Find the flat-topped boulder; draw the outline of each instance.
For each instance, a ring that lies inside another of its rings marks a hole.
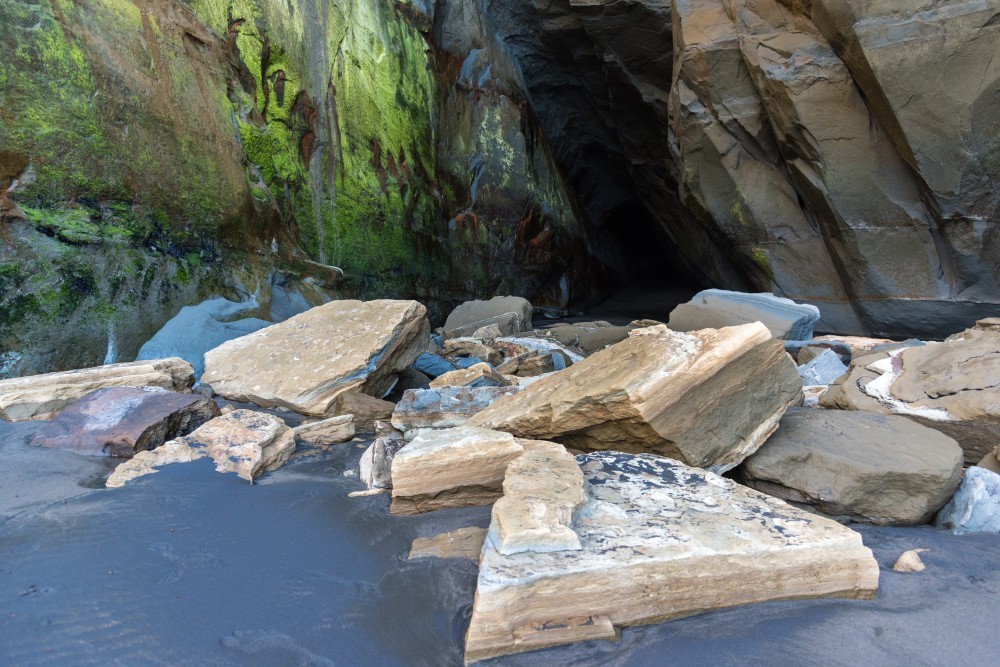
[[[500,553],[493,524],[484,547],[472,617],[466,639],[465,663],[587,639],[614,638],[616,627],[650,623],[721,608],[771,600],[825,597],[872,598],[877,588],[880,568],[858,533],[831,520],[822,518],[703,470],[657,456],[604,452],[576,457],[586,481],[586,503],[576,511],[572,524],[583,548],[577,550]]]
[[[117,364],[3,380],[0,380],[0,420],[19,421],[49,419],[69,404],[96,390],[112,387],[156,387],[172,391],[182,391],[190,388],[194,382],[192,365],[179,357]]]
[[[1000,442],[1000,332],[991,326],[976,326],[939,343],[921,344],[872,354],[852,361],[850,372],[826,392],[821,400],[822,407],[904,415],[954,438],[964,450],[966,465],[975,465]]]
[[[746,460],[740,470],[746,485],[787,500],[808,504],[829,515],[848,516],[856,521],[881,525],[907,525],[927,522],[951,498],[962,476],[963,451],[951,437],[902,417],[860,412],[790,408],[783,417],[777,430],[760,449]]]
[[[196,460],[207,456],[214,460],[218,472],[233,473],[250,482],[266,472],[278,469],[288,461],[295,448],[293,431],[279,417],[242,408],[222,415],[204,424],[189,435],[169,441],[157,449],[137,454],[134,458],[119,465],[106,482],[107,488],[119,487],[136,478],[156,472],[157,468],[173,463]]]
[[[531,330],[533,311],[532,305],[525,298],[510,296],[498,296],[488,300],[474,300],[463,303],[450,313],[444,325],[444,339],[471,336],[478,330],[495,324],[503,336]]]
[[[448,429],[421,431],[411,442],[396,453],[391,465],[392,491],[391,511],[396,514],[412,514],[450,507],[459,507],[489,504],[502,495],[502,487],[507,465],[525,451],[525,443],[507,433],[478,428],[457,427]]]
[[[353,413],[302,424],[293,429],[295,438],[311,444],[323,446],[337,444],[349,441],[355,436],[356,430]]]
[[[555,441],[580,450],[611,450],[656,453],[719,472],[735,467],[773,432],[786,408],[798,399],[802,386],[794,363],[762,323],[684,333],[671,331],[663,325],[634,330],[628,339],[598,352],[560,372],[540,378],[513,396],[503,397],[473,416],[468,425],[510,432],[516,437]]]
[[[799,304],[794,301],[768,293],[746,293],[715,289],[708,289],[696,294],[690,302],[677,306],[670,314],[668,325],[672,330],[686,332],[709,328],[719,328],[754,322],[762,322],[770,331],[775,338],[793,340],[812,339],[814,327],[820,316],[819,308],[809,304]]]
[[[308,416],[327,416],[335,400],[343,393],[355,391],[381,398],[393,387],[396,374],[414,363],[427,346],[429,327],[424,306],[414,301],[381,300],[366,302],[347,300],[333,302],[308,310],[281,323],[228,342],[206,353],[203,379],[221,397],[267,407],[285,407]]]
[[[220,414],[218,407],[210,398],[196,394],[172,392],[160,389],[125,387],[112,387],[97,390],[68,406],[31,437],[29,444],[36,446],[71,450],[81,454],[122,458],[130,458],[138,452],[155,448],[167,441],[188,434],[204,423]]]
[[[503,387],[510,386],[511,382],[505,378],[487,363],[478,363],[468,368],[460,369],[443,374],[430,382],[430,388],[435,388],[452,386],[457,387]]]

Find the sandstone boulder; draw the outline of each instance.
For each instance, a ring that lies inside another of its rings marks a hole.
[[[327,416],[337,397],[351,390],[381,398],[392,388],[397,373],[414,363],[426,346],[429,330],[425,308],[416,301],[334,301],[307,311],[278,324],[226,343],[206,353],[204,379],[219,396],[267,407],[284,407],[309,416]]]
[[[1000,474],[973,465],[966,471],[961,484],[955,495],[939,513],[935,521],[936,526],[949,530],[957,535],[974,532],[989,532],[1000,533]]]
[[[805,340],[813,338],[813,329],[820,316],[817,306],[799,303],[767,293],[756,293],[752,294],[714,289],[710,289],[697,293],[690,302],[677,306],[670,314],[668,325],[671,330],[687,332],[711,328],[719,328],[761,321],[776,339]]]
[[[136,478],[156,472],[156,468],[172,463],[192,461],[206,456],[214,459],[217,472],[231,472],[250,482],[266,472],[278,469],[288,461],[295,448],[293,431],[275,416],[243,409],[227,413],[206,423],[187,436],[175,439],[152,451],[141,452],[132,459],[119,465],[106,482],[107,487],[119,487]]]
[[[138,452],[155,448],[167,441],[189,433],[221,413],[213,400],[199,395],[129,387],[112,387],[97,390],[66,407],[51,421],[33,435],[30,441],[30,445],[71,450],[81,454],[130,458]]]
[[[488,364],[480,363],[465,369],[461,369],[450,372],[438,377],[430,383],[430,388],[438,388],[451,386],[476,388],[481,387],[503,387],[510,386],[510,382]]]
[[[293,429],[295,438],[311,444],[323,446],[337,444],[349,441],[354,437],[356,432],[353,413],[303,424]]]
[[[586,482],[586,503],[577,510],[571,526],[582,546],[580,550],[501,552],[495,537],[495,517],[483,550],[475,602],[466,641],[466,663],[586,639],[615,637],[614,627],[650,623],[715,609],[769,600],[826,597],[871,598],[877,589],[879,566],[859,534],[835,522],[808,513],[713,474],[662,457],[604,452],[577,457]],[[546,488],[546,481],[540,476],[537,483]]]
[[[465,368],[475,363],[487,362],[494,366],[502,362],[504,356],[492,347],[481,340],[469,337],[448,339],[443,346],[443,353],[449,361],[459,368]],[[470,359],[474,360],[469,363],[462,363]]]
[[[729,470],[758,448],[776,427],[786,407],[796,401],[803,387],[793,362],[763,324],[755,323],[715,330],[711,329],[688,333],[674,332],[661,325],[633,331],[629,339],[598,352],[558,373],[540,378],[513,396],[501,398],[471,418],[468,425],[506,431],[523,438],[551,440],[582,450],[613,450],[661,454],[716,471]]]
[[[411,560],[423,558],[462,558],[478,562],[480,557],[487,531],[483,528],[475,527],[464,527],[456,530],[426,538],[417,538],[412,543],[407,559]]]
[[[190,388],[194,383],[192,365],[179,358],[168,358],[111,365],[4,380],[0,380],[0,418],[10,421],[49,419],[69,404],[96,390],[111,387],[157,387],[171,391],[182,391]]]
[[[902,417],[868,413],[790,408],[782,418],[778,429],[761,448],[744,462],[741,472],[746,485],[790,501],[810,504],[826,514],[837,516],[846,515],[857,521],[882,525],[907,525],[927,522],[951,498],[962,476],[962,450],[955,441],[943,434]]]
[[[406,440],[390,437],[379,437],[365,450],[359,462],[359,472],[361,481],[371,490],[378,489],[383,489],[387,490],[392,488],[392,462],[397,452],[407,445]]]
[[[943,342],[903,348],[855,359],[848,375],[823,396],[821,403],[824,407],[901,414],[955,438],[964,450],[967,465],[974,465],[1000,443],[1000,331],[976,326]]]
[[[404,448],[398,452],[392,462],[391,474],[393,486],[391,512],[398,514],[412,514],[444,508],[489,504],[502,495],[502,486],[507,465],[525,451],[525,444],[507,433],[478,428],[458,427],[449,429],[423,431]]]
[[[378,399],[356,391],[344,392],[336,398],[329,412],[341,416],[351,414],[353,418],[356,434],[365,435],[373,435],[376,431],[375,423],[381,421],[389,421],[396,405],[389,401]]]
[[[505,387],[453,387],[449,386],[422,390],[407,390],[391,414],[392,425],[404,433],[409,433],[426,428],[448,428],[465,424],[471,417],[502,397],[516,393],[521,389],[515,386]]]
[[[615,326],[605,321],[558,323],[541,330],[535,330],[537,335],[555,339],[564,346],[578,348],[588,355],[626,339],[630,330],[637,328],[644,328],[633,323],[626,326]]]
[[[479,329],[491,325],[497,325],[503,335],[510,335],[531,330],[533,311],[531,303],[521,297],[499,296],[486,301],[476,300],[463,303],[452,311],[446,320],[444,328],[444,338],[447,339],[471,335]]]

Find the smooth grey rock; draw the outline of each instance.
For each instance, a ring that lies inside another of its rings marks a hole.
[[[466,387],[446,386],[421,390],[407,390],[396,406],[391,418],[392,426],[406,433],[425,428],[448,428],[462,425],[475,414],[479,412],[501,397],[516,393],[521,389],[515,386],[507,387]]]
[[[798,372],[803,381],[803,385],[829,385],[849,370],[833,350],[827,349],[805,364],[798,366]]]
[[[984,468],[973,466],[967,470],[955,495],[939,513],[935,522],[936,526],[947,529],[957,535],[974,532],[989,532],[1000,533],[1000,475]]]
[[[486,301],[476,300],[463,303],[452,311],[445,322],[444,331],[444,339],[473,335],[475,331],[490,325],[497,325],[503,335],[511,335],[531,330],[533,309],[529,301],[520,297],[506,296],[499,296]]]
[[[418,371],[433,379],[452,371],[456,370],[457,366],[448,360],[438,355],[430,353],[423,353],[417,359],[413,367]]]
[[[768,293],[746,293],[715,289],[709,289],[698,293],[690,302],[680,305],[671,312],[668,325],[671,330],[686,332],[709,328],[718,328],[760,321],[769,329],[775,338],[791,340],[805,340],[813,338],[813,329],[820,316],[820,311],[816,306],[800,303]]]
[[[781,419],[777,431],[742,465],[741,474],[746,485],[787,500],[809,504],[828,515],[848,516],[857,521],[882,525],[906,525],[926,522],[945,504],[954,492],[961,478],[963,454],[957,442],[936,430],[922,426],[904,417],[858,412],[790,408]]]
[[[370,446],[363,453],[359,463],[360,480],[365,483],[369,489],[392,489],[392,462],[397,452],[408,444],[405,440],[386,437],[380,437]]]

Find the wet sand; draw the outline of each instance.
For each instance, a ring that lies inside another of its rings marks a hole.
[[[450,510],[414,517],[390,517],[387,496],[348,498],[362,484],[342,472],[355,469],[362,449],[353,443],[302,457],[251,486],[234,476],[217,474],[207,460],[172,466],[119,490],[93,488],[110,470],[108,461],[30,447],[24,443],[37,424],[0,425],[0,665],[459,665],[475,587],[476,565],[463,559],[406,561],[410,541],[467,525],[488,525],[488,509]],[[927,527],[902,529],[856,526],[883,566],[878,598],[871,601],[827,600],[779,602],[721,611],[652,626],[624,630],[619,643],[593,642],[494,660],[495,665],[994,665],[1000,646],[996,625],[1000,606],[1000,535],[953,536]],[[926,547],[924,573],[900,574],[889,569],[902,550]]]

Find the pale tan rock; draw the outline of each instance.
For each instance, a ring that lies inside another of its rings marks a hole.
[[[487,532],[486,528],[472,527],[465,527],[449,532],[440,534],[427,538],[418,538],[414,540],[409,551],[408,560],[424,558],[462,558],[474,561],[478,563]]]
[[[827,335],[817,336],[813,340],[822,341],[838,342],[846,344],[852,353],[852,358],[863,356],[869,353],[876,347],[896,344],[898,342],[893,340],[884,338],[874,338],[855,336]]]
[[[353,415],[356,434],[367,435],[375,434],[376,428],[376,422],[389,422],[396,405],[392,402],[379,399],[354,391],[349,391],[338,396],[331,409],[331,413],[342,416],[346,414]]]
[[[561,445],[542,441],[533,441],[530,448],[508,465],[503,484],[503,496],[493,505],[491,535],[498,551],[505,555],[527,551],[560,551],[581,549],[579,537],[570,527],[575,510],[585,501],[583,474],[572,455]]]
[[[376,439],[363,453],[359,462],[359,478],[370,490],[381,489],[392,489],[391,467],[393,459],[397,452],[408,444],[402,438],[387,437],[382,436]]]
[[[898,572],[920,572],[925,569],[925,565],[920,558],[919,554],[928,550],[920,548],[904,552],[897,560],[892,569]]]
[[[996,473],[1000,474],[1000,462],[995,452],[990,452],[983,457],[977,464],[978,467],[981,467]]]
[[[391,388],[396,374],[412,364],[425,349],[429,330],[424,306],[414,301],[381,300],[368,302],[352,301],[334,301],[299,314],[283,322],[227,342],[205,354],[205,372],[202,379],[220,396],[268,407],[284,407],[309,416],[328,416],[337,397],[352,390],[379,397]]]
[[[810,514],[713,474],[661,457],[602,451],[577,458],[587,482],[587,502],[577,513],[572,526],[584,548],[577,551],[500,553],[490,536],[484,546],[473,612],[466,640],[465,663],[592,637],[595,624],[625,626],[655,622],[714,609],[770,600],[822,597],[872,598],[878,585],[879,567],[858,533],[831,520]]]
[[[472,338],[458,338],[446,340],[443,347],[443,355],[452,359],[466,357],[475,357],[495,366],[503,362],[503,356],[491,346],[486,345],[483,341]]]
[[[141,451],[132,458],[117,466],[105,483],[106,488],[118,488],[135,479],[158,472],[158,468],[171,464],[188,462],[205,457],[207,454],[203,448],[191,446],[182,438],[170,441],[152,450]]]
[[[354,414],[346,414],[335,417],[303,424],[293,429],[295,438],[316,445],[331,445],[346,442],[352,439],[355,435]]]
[[[442,375],[430,382],[430,387],[434,388],[450,386],[463,387],[478,387],[491,386],[500,387],[511,386],[511,383],[487,363],[478,363],[466,369],[459,369]]]
[[[524,447],[508,433],[461,426],[453,428],[423,431],[395,455],[392,461],[391,473],[393,488],[391,511],[397,514],[412,514],[448,507],[457,507],[492,503],[500,495],[507,465],[524,452]]]
[[[121,486],[126,482],[156,471],[158,467],[172,463],[185,462],[208,456],[215,460],[217,472],[231,472],[252,483],[255,478],[266,472],[278,469],[288,461],[295,449],[293,432],[281,419],[269,414],[242,409],[219,416],[207,422],[188,435],[173,440],[153,450],[142,452],[118,467],[106,483],[108,487]]]
[[[153,360],[125,363],[17,378],[0,381],[0,420],[19,421],[49,419],[67,405],[96,390],[113,387],[156,387],[172,391],[185,391],[193,385],[193,367],[179,357]]]
[[[757,449],[774,429],[787,406],[797,401],[802,385],[793,362],[763,324],[752,324],[686,333],[672,332],[663,325],[633,331],[629,339],[594,354],[557,373],[539,379],[512,396],[501,398],[471,418],[468,425],[507,431],[519,437],[551,440],[583,450],[646,451],[673,457],[696,466],[722,471],[732,468]]]

